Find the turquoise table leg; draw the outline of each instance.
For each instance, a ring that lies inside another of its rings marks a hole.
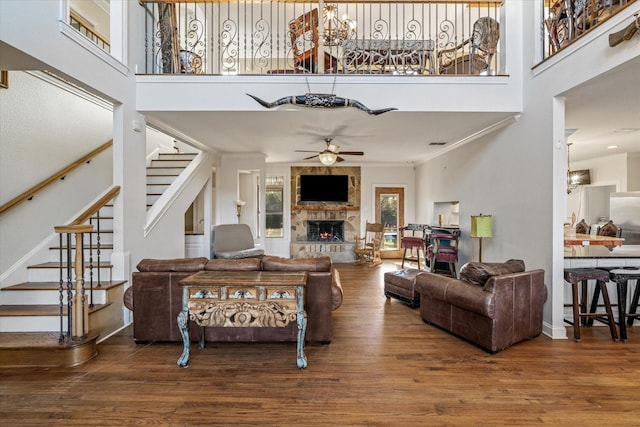
[[[181,355],[177,362],[180,367],[187,367],[189,362],[190,356],[190,341],[188,325],[188,310],[183,309],[177,316],[177,323],[183,339],[183,343],[184,347]]]
[[[307,359],[304,353],[305,338],[306,334],[307,315],[304,309],[304,288],[298,288],[297,311],[297,323],[298,327],[297,348],[297,364],[298,368],[303,369],[307,367]]]

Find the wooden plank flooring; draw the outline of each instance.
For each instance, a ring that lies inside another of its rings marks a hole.
[[[236,343],[210,344],[202,351],[193,345],[190,366],[184,370],[175,364],[181,352],[181,344],[133,344],[130,327],[99,345],[99,357],[75,368],[28,369],[0,369],[0,417],[3,425],[19,426],[111,426],[115,425],[202,426],[459,426],[547,425],[560,426],[640,426],[640,325],[631,329],[627,343],[611,342],[607,327],[584,329],[582,342],[550,339],[542,336],[493,355],[443,331],[423,323],[417,310],[383,297],[382,272],[399,268],[399,262],[388,260],[378,268],[338,264],[345,293],[344,305],[334,312],[334,341],[329,345],[308,345],[306,349],[309,365],[304,371],[296,368],[295,343]]]

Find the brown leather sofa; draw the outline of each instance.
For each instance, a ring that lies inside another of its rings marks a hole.
[[[303,259],[289,259],[271,256],[260,258],[230,259],[187,258],[183,259],[143,259],[137,266],[138,271],[132,274],[132,285],[125,295],[125,303],[133,312],[133,333],[135,342],[182,342],[182,337],[177,325],[177,317],[182,308],[182,289],[178,282],[200,270],[215,271],[243,271],[252,270],[275,271],[308,271],[305,308],[307,313],[306,341],[310,342],[329,343],[332,339],[332,311],[340,307],[343,299],[343,294],[338,271],[333,268],[331,259],[327,257]],[[246,328],[238,327],[224,328],[208,327],[204,329],[206,341],[213,342],[297,341],[297,324],[293,322],[284,328]],[[197,341],[200,336],[200,328],[190,323],[190,335],[192,340]]]
[[[542,332],[543,306],[547,297],[547,289],[544,283],[544,270],[524,271],[524,262],[517,260],[510,260],[504,263],[469,263],[461,268],[460,279],[425,272],[416,276],[416,289],[420,294],[420,312],[424,322],[435,325],[467,340],[492,353],[499,351],[519,342],[536,337]]]

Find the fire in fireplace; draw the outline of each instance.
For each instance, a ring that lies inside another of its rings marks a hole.
[[[309,220],[307,223],[307,241],[328,242],[344,242],[344,221],[340,220]]]

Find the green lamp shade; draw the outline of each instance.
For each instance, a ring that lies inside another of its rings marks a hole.
[[[477,238],[492,237],[492,215],[480,215],[476,216],[471,216],[471,237]]]

